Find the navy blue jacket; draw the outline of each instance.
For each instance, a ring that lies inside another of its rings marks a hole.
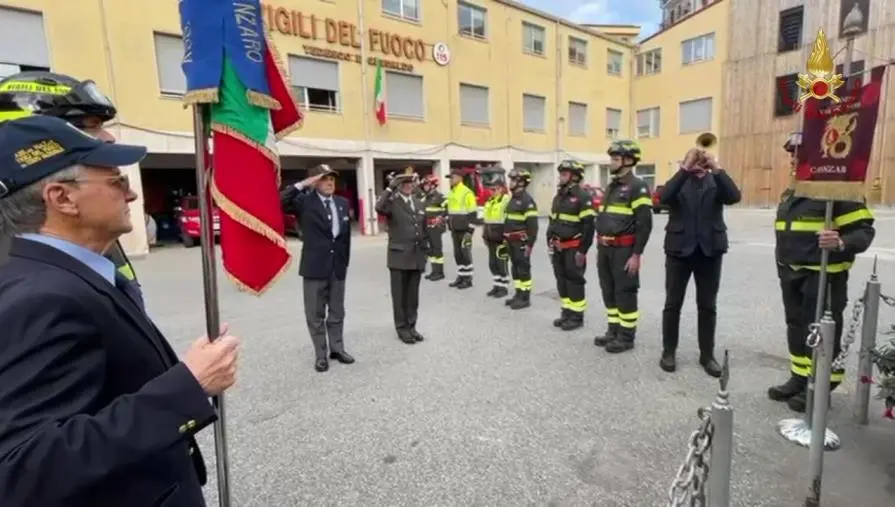
[[[51,246],[16,237],[5,264],[0,269],[0,377],[0,504],[5,507],[200,507],[205,505],[201,490],[207,471],[193,435],[217,418],[203,389],[184,364],[180,363],[164,337],[135,302],[86,265]]]
[[[312,189],[297,190],[292,184],[281,192],[281,200],[286,212],[296,214],[303,240],[299,270],[300,276],[311,279],[327,279],[333,276],[338,280],[345,280],[350,259],[351,237],[348,200],[340,196],[332,195],[333,201],[337,208],[339,224],[339,235],[334,238],[332,232],[332,224],[320,196]]]

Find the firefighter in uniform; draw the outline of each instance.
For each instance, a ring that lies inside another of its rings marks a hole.
[[[448,286],[463,289],[472,287],[473,270],[472,247],[473,228],[477,218],[477,203],[475,193],[463,183],[463,177],[461,169],[452,169],[449,175],[451,188],[447,196],[448,227],[450,228],[455,262],[457,266],[457,278]]]
[[[593,208],[591,196],[580,186],[584,171],[584,165],[573,161],[564,161],[557,168],[560,178],[558,191],[552,203],[547,235],[548,250],[551,256],[553,269],[561,302],[561,316],[553,321],[553,325],[567,331],[582,327],[587,304],[585,290],[586,255],[593,242],[595,212]]]
[[[511,270],[515,291],[514,296],[505,302],[510,308],[516,310],[529,307],[531,291],[533,286],[531,276],[531,252],[538,233],[538,214],[536,202],[526,190],[531,180],[531,174],[528,170],[514,169],[509,172],[509,179],[511,198],[506,208],[506,218],[504,226],[504,237],[511,264]]]
[[[92,80],[80,81],[69,76],[42,71],[29,71],[13,75],[0,80],[0,123],[34,114],[58,117],[67,121],[76,127],[107,142],[114,142],[114,137],[102,127],[104,123],[115,118],[117,110],[107,97],[99,91]],[[113,262],[119,274],[129,281],[135,295],[140,293],[135,273],[119,242],[115,242],[104,254]]]
[[[431,266],[431,272],[424,277],[432,282],[445,279],[444,270],[443,235],[446,229],[446,198],[438,189],[439,178],[432,173],[423,178],[419,186],[422,194],[421,199],[425,204],[426,227],[426,239],[428,260]]]
[[[613,141],[608,151],[612,166],[612,179],[605,192],[599,214],[596,220],[597,244],[597,266],[600,285],[607,316],[607,331],[594,339],[595,345],[603,347],[610,353],[624,352],[633,348],[639,316],[638,300],[640,260],[648,241],[652,228],[652,201],[648,186],[631,172],[641,158],[641,148],[633,140]]]
[[[806,344],[810,325],[815,322],[821,257],[821,249],[830,251],[827,272],[827,295],[835,323],[834,358],[839,354],[843,327],[843,313],[847,305],[847,291],[848,273],[856,255],[867,250],[875,236],[873,215],[863,202],[834,201],[833,210],[833,230],[824,230],[826,201],[795,196],[791,188],[784,192],[778,208],[775,222],[776,240],[776,258],[784,308],[791,365],[791,376],[786,382],[768,389],[768,396],[774,401],[785,401],[792,410],[803,413],[805,409],[807,379],[812,370],[812,351]],[[791,171],[795,170],[797,151],[802,142],[801,133],[793,133],[783,146],[791,154]],[[831,390],[838,386],[844,376],[844,370],[834,370],[830,376]]]
[[[492,193],[484,205],[483,216],[483,238],[488,250],[489,267],[493,282],[492,289],[485,295],[496,298],[502,298],[508,295],[509,277],[508,256],[507,249],[504,239],[504,224],[506,216],[506,208],[510,198],[506,187],[505,176],[506,171],[502,167],[493,166],[480,169],[483,174],[482,180],[488,183],[488,188]],[[487,173],[487,177],[483,177]]]

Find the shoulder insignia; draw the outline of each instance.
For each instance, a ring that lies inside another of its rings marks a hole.
[[[642,186],[640,192],[642,194],[647,194],[648,192],[648,188],[646,186]]]

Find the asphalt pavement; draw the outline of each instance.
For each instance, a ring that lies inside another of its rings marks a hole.
[[[464,291],[448,288],[447,282],[423,282],[419,326],[427,341],[409,347],[397,340],[392,326],[384,237],[355,238],[349,274],[345,342],[358,363],[348,366],[334,363],[326,374],[313,370],[313,352],[302,313],[297,241],[293,268],[260,299],[240,292],[219,273],[221,316],[243,340],[240,381],[226,396],[232,507],[353,506],[574,506],[637,507],[666,505],[670,484],[687,451],[687,440],[698,424],[696,409],[711,404],[719,386],[698,366],[692,284],[684,310],[678,372],[669,375],[658,368],[661,312],[664,298],[664,260],[661,248],[665,216],[658,216],[643,264],[637,349],[623,355],[609,355],[591,342],[605,324],[592,252],[588,264],[588,307],[585,328],[565,334],[550,325],[560,310],[544,241],[535,246],[533,307],[517,312],[483,295],[490,288],[485,249],[478,235],[475,240],[475,287]],[[775,422],[793,415],[786,406],[766,399],[766,387],[787,377],[788,365],[782,309],[773,258],[772,211],[739,209],[727,213],[732,248],[725,259],[718,311],[718,355],[728,348],[731,360],[730,400],[735,409],[735,443],[731,505],[779,507],[801,505],[809,489],[807,450],[785,442],[776,432]],[[824,507],[890,507],[895,504],[895,421],[882,419],[882,402],[873,400],[870,425],[862,428],[851,423],[856,358],[851,354],[848,382],[832,396],[831,425],[843,439],[843,449],[825,454]],[[151,314],[179,352],[205,330],[200,248],[165,247],[136,263]],[[875,246],[884,293],[895,293],[895,212],[879,212]],[[851,274],[851,299],[861,294],[872,264],[872,254],[861,256]],[[211,472],[215,469],[211,427],[199,438]],[[895,324],[895,308],[882,307],[880,330]],[[210,507],[218,504],[212,472],[207,494]],[[447,252],[447,272],[452,279],[453,265]]]

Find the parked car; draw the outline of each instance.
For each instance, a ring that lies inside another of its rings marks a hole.
[[[173,209],[177,215],[180,228],[180,232],[181,240],[185,247],[189,248],[194,247],[199,244],[201,235],[200,228],[200,213],[198,200],[198,196],[188,196],[180,198],[179,205]],[[216,239],[219,235],[220,229],[220,222],[219,211],[216,207],[212,209],[213,223],[213,228]]]
[[[595,211],[599,212],[602,204],[602,200],[604,195],[604,190],[600,187],[586,184],[581,187],[585,190],[591,195],[593,207]]]
[[[670,210],[669,206],[660,203],[660,198],[661,194],[664,190],[664,185],[659,185],[652,191],[652,196],[653,210],[655,214],[659,214],[663,211],[667,212]]]

